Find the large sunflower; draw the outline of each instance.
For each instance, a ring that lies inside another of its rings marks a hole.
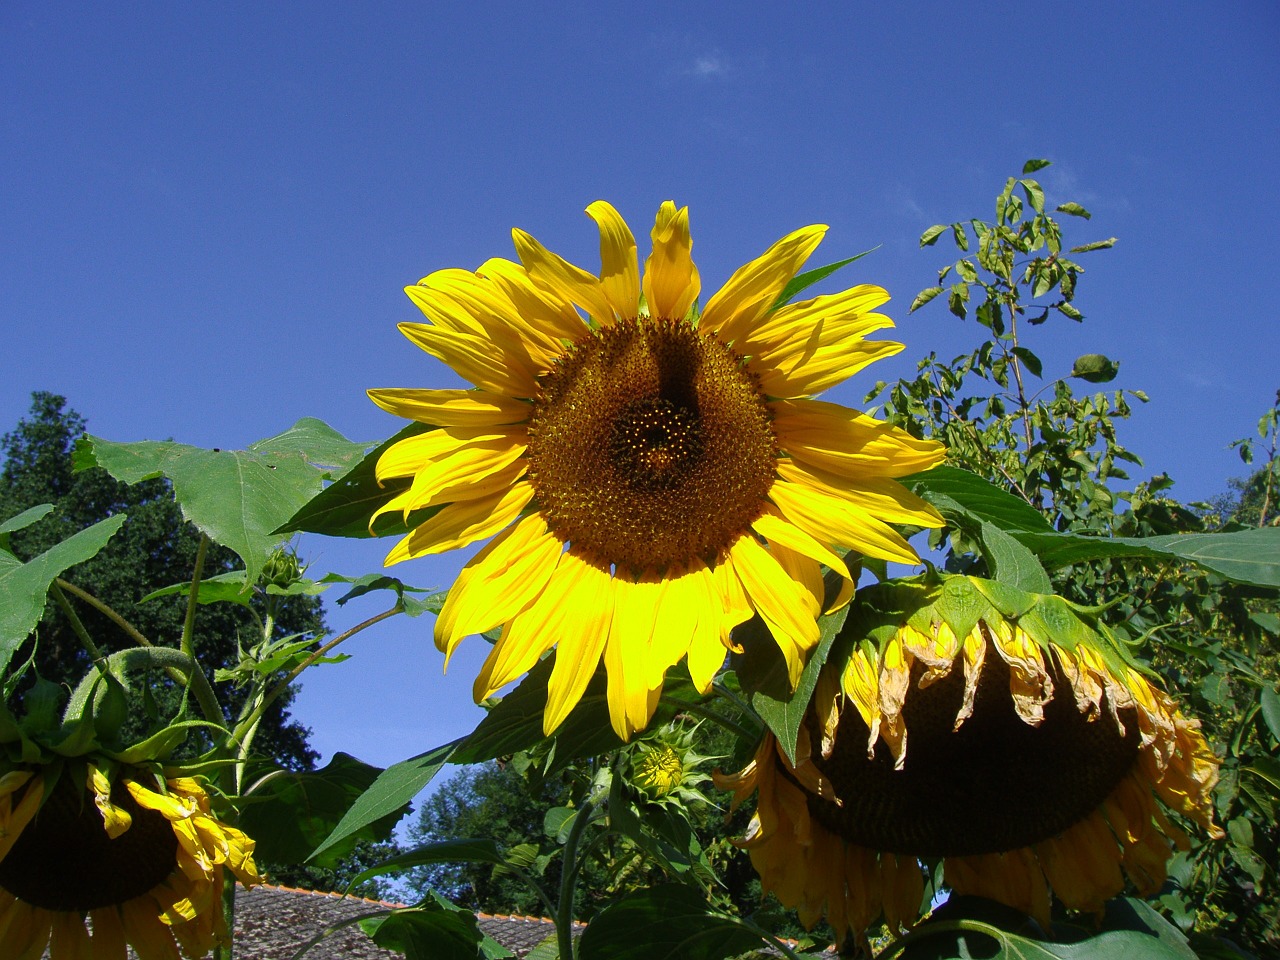
[[[473,686],[478,701],[522,674],[558,642],[543,723],[549,733],[568,715],[603,657],[612,726],[623,740],[645,727],[653,713],[666,670],[684,657],[696,687],[705,691],[724,660],[732,628],[759,613],[786,657],[793,685],[818,638],[822,564],[846,575],[841,604],[854,590],[835,547],[909,564],[919,558],[889,523],[938,526],[941,517],[893,480],[939,463],[943,448],[844,407],[810,398],[902,346],[862,338],[893,323],[873,310],[889,299],[884,289],[866,285],[779,308],[778,299],[826,232],[816,225],[789,234],[741,269],[698,312],[699,274],[692,260],[687,210],[666,201],[658,212],[642,280],[632,232],[612,206],[600,200],[586,210],[599,226],[602,267],[599,277],[570,264],[518,229],[512,232],[521,263],[492,259],[475,271],[439,270],[405,291],[432,323],[402,323],[403,334],[477,386],[475,390],[376,389],[371,399],[393,413],[440,427],[390,446],[376,465],[378,480],[404,486],[376,515],[437,509],[389,553],[388,564],[493,538],[462,570],[437,620],[434,639],[447,658],[464,636],[503,628]]]
[[[1218,836],[1210,801],[1219,763],[1194,722],[1183,717],[1171,699],[1128,661],[1102,625],[1058,597],[1026,595],[988,581],[957,577],[938,582],[876,587],[861,592],[845,635],[868,638],[825,665],[792,762],[769,735],[748,765],[733,776],[716,775],[719,787],[734,791],[734,807],[758,792],[756,811],[743,841],[765,886],[811,926],[824,914],[839,936],[861,933],[882,914],[893,933],[916,922],[925,886],[920,861],[943,861],[946,884],[957,893],[987,897],[1020,909],[1049,929],[1051,894],[1070,909],[1097,911],[1128,882],[1144,897],[1160,889],[1173,846],[1186,847],[1187,838],[1164,811],[1169,808]]]
[[[11,771],[0,778],[0,956],[14,960],[36,960],[48,947],[50,960],[122,960],[129,945],[141,960],[177,960],[180,948],[187,958],[205,958],[215,945],[230,943],[221,903],[225,868],[246,884],[261,882],[252,859],[253,840],[212,816],[208,795],[197,780],[185,777],[161,781],[139,769],[122,769],[113,777],[95,765],[69,762],[65,766]]]

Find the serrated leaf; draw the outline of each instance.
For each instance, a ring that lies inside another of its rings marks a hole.
[[[1076,358],[1070,376],[1092,383],[1102,383],[1109,382],[1115,378],[1118,373],[1119,362],[1113,361],[1101,354],[1086,354]]]
[[[323,769],[312,772],[280,772],[266,781],[260,792],[251,794],[241,813],[240,826],[257,841],[256,854],[265,861],[277,863],[301,863],[325,839],[358,799],[366,793],[384,771],[339,751]],[[342,841],[326,844],[324,855],[311,858],[317,866],[332,867],[361,840],[383,841],[389,838],[396,822],[409,810],[407,800],[346,834]]]
[[[243,451],[209,450],[172,442],[115,443],[91,436],[78,441],[73,458],[77,471],[97,465],[122,482],[133,483],[162,476],[170,481],[184,516],[211,539],[235,551],[243,559],[250,582],[256,580],[268,555],[283,540],[277,529],[304,504],[321,491],[325,479],[355,463],[369,445],[348,441],[321,421],[305,417],[284,433],[256,442]]]
[[[879,245],[845,259],[798,274],[788,283],[770,309],[774,310],[792,301],[800,292],[824,279],[844,267],[864,257],[879,248]]]
[[[669,884],[635,892],[608,907],[594,918],[583,933],[579,945],[579,960],[725,960],[762,946],[761,938],[734,919],[710,912],[701,893],[690,886]]]
[[[1077,202],[1069,202],[1058,205],[1056,211],[1070,215],[1081,217],[1085,219],[1091,219],[1091,213]]]
[[[990,522],[982,522],[978,536],[982,554],[987,561],[992,579],[1030,593],[1053,594],[1053,584],[1043,566],[1032,552],[1017,540]]]
[[[1051,161],[1044,159],[1029,159],[1024,164],[1022,171],[1022,175],[1026,175],[1037,171],[1051,165]]]
[[[920,236],[919,247],[931,246],[935,244],[937,240],[949,227],[947,224],[938,224],[930,227]]]
[[[384,769],[350,807],[328,836],[310,855],[309,860],[316,860],[339,844],[410,802],[448,761],[461,741],[454,741]]]
[[[383,916],[365,919],[360,925],[378,946],[404,954],[407,960],[497,960],[516,956],[480,930],[475,913],[469,909],[451,904],[433,893],[414,907],[392,911]]]
[[[15,651],[36,627],[43,613],[50,585],[66,570],[95,556],[126,521],[125,514],[118,514],[80,531],[24,564],[8,554],[9,560],[0,565],[0,674],[6,669]]]
[[[1071,248],[1069,252],[1075,254],[1113,247],[1117,241],[1117,237],[1112,237],[1105,240],[1097,241],[1080,246]]]
[[[909,313],[914,311],[935,298],[942,292],[942,287],[937,286],[923,289],[913,301],[909,309]]]
[[[0,537],[25,528],[35,523],[54,510],[54,505],[46,503],[34,506],[0,523]]]
[[[1052,532],[1053,528],[1040,512],[1021,499],[981,477],[966,470],[945,466],[939,466],[928,471],[904,477],[899,481],[912,492],[929,502],[946,516],[948,511],[967,513],[980,521],[989,522],[1005,531],[1018,530]]]

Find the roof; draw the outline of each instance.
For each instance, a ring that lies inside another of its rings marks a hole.
[[[250,889],[236,887],[235,954],[238,960],[290,960],[298,949],[326,928],[344,920],[405,905],[381,901],[264,884]],[[521,958],[556,931],[551,921],[533,917],[477,914],[480,929]],[[379,947],[353,923],[321,941],[306,956],[306,960],[403,960],[403,954]]]

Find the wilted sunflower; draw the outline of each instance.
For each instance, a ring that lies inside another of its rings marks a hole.
[[[918,562],[915,552],[889,524],[942,525],[937,513],[893,480],[937,464],[944,450],[853,410],[810,398],[902,346],[862,338],[893,323],[873,310],[889,299],[883,288],[867,285],[785,306],[777,302],[826,231],[819,225],[787,235],[736,273],[698,313],[699,274],[692,260],[687,209],[666,201],[658,212],[642,280],[632,232],[612,206],[600,200],[586,210],[600,227],[601,275],[573,266],[518,229],[512,232],[521,263],[492,259],[475,271],[439,270],[405,291],[432,323],[402,323],[403,334],[477,386],[474,390],[377,389],[368,393],[385,410],[441,428],[394,443],[377,462],[378,481],[411,481],[373,516],[438,509],[389,552],[388,564],[492,538],[455,581],[436,623],[435,642],[449,656],[463,636],[503,628],[474,685],[478,701],[522,674],[558,641],[543,723],[549,733],[568,715],[603,657],[612,725],[624,740],[647,725],[668,668],[686,657],[694,684],[704,692],[723,662],[732,628],[759,613],[785,656],[793,686],[818,635],[823,564],[847,576],[837,603],[846,603],[854,588],[833,546],[904,563]]]
[[[1221,836],[1212,819],[1211,795],[1219,762],[1192,721],[1125,657],[1102,625],[1058,597],[1028,595],[988,581],[957,577],[938,582],[876,587],[861,591],[844,634],[869,638],[825,665],[792,764],[774,738],[767,735],[752,762],[734,776],[717,775],[717,785],[734,791],[734,807],[757,791],[757,809],[743,841],[764,885],[811,927],[824,913],[837,935],[860,934],[882,914],[894,933],[916,922],[924,890],[920,860],[944,863],[945,882],[953,891],[1001,901],[1033,917],[1048,930],[1052,894],[1071,909],[1097,911],[1129,881],[1144,897],[1159,890],[1173,846],[1186,848],[1187,838],[1164,811],[1170,809]]]
[[[252,861],[253,840],[211,816],[208,796],[198,781],[185,777],[160,782],[142,770],[123,768],[113,777],[91,763],[69,763],[64,766],[12,771],[0,778],[0,957],[36,960],[48,947],[50,960],[119,960],[130,945],[141,960],[176,960],[179,946],[188,958],[206,957],[216,944],[230,942],[221,902],[225,867],[246,884],[262,882]]]

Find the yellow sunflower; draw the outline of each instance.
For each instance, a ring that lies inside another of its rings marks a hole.
[[[940,527],[939,515],[893,479],[937,465],[944,449],[853,410],[811,398],[902,346],[863,338],[893,323],[873,310],[889,299],[883,288],[867,285],[781,307],[777,300],[824,236],[823,225],[797,229],[743,267],[698,312],[699,274],[693,262],[687,208],[660,206],[642,279],[633,233],[612,206],[600,200],[586,209],[599,226],[602,267],[599,277],[570,264],[518,229],[512,233],[521,263],[494,258],[473,272],[454,269],[433,273],[405,291],[431,322],[400,324],[405,336],[475,385],[475,389],[379,389],[368,391],[374,402],[395,414],[440,427],[391,445],[376,464],[378,481],[404,487],[374,515],[436,510],[389,553],[388,564],[494,538],[463,568],[437,620],[434,639],[447,658],[464,636],[503,628],[473,687],[479,701],[522,674],[558,642],[543,727],[552,732],[571,711],[603,658],[612,726],[623,740],[647,726],[668,668],[685,658],[693,683],[705,692],[732,645],[731,629],[758,613],[785,655],[793,686],[819,636],[823,564],[847,576],[837,603],[847,602],[854,588],[834,547],[908,564],[919,559],[890,523]]]
[[[262,882],[252,861],[253,841],[240,831],[213,818],[205,789],[194,778],[174,778],[161,783],[143,770],[121,770],[114,778],[90,762],[83,775],[71,775],[73,767],[85,771],[85,764],[68,764],[60,769],[14,770],[0,778],[0,955],[11,960],[37,960],[47,948],[50,960],[123,960],[130,945],[140,960],[177,960],[180,952],[191,959],[206,957],[216,944],[230,943],[221,902],[225,867],[246,884]]]
[[[1186,848],[1188,839],[1164,811],[1172,810],[1218,837],[1210,801],[1219,763],[1194,722],[1183,717],[1172,700],[1124,658],[1103,627],[1057,597],[1026,595],[987,581],[958,577],[929,585],[875,587],[862,592],[850,618],[855,636],[870,638],[825,665],[792,764],[773,737],[767,736],[751,762],[735,775],[717,775],[717,786],[734,792],[734,807],[757,792],[757,807],[742,846],[747,848],[764,885],[811,926],[824,915],[839,936],[863,933],[881,914],[894,934],[916,922],[925,888],[920,861],[943,861],[946,884],[955,892],[991,898],[1023,911],[1049,929],[1051,893],[1068,908],[1096,912],[1128,882],[1144,897],[1160,889],[1173,847]]]

